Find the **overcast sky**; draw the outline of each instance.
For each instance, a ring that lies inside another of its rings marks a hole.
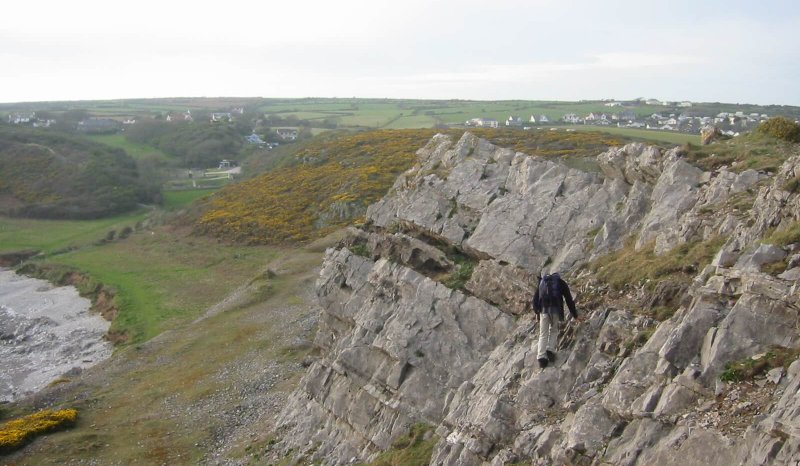
[[[190,2],[138,0],[131,2],[41,0],[5,2],[0,17],[0,102],[166,97],[173,96],[363,97],[562,100],[651,97],[660,99],[800,105],[800,11],[795,0],[523,0],[430,0],[242,1]]]

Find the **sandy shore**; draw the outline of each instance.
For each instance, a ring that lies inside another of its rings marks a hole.
[[[0,269],[0,401],[12,401],[36,392],[60,376],[76,373],[109,357],[113,346],[102,338],[110,324],[99,315],[89,312],[90,301],[80,296],[74,287],[55,287],[46,281],[20,276],[8,269]]]

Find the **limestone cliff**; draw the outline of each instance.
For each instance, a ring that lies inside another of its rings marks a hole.
[[[388,195],[367,210],[367,225],[351,232],[339,248],[329,250],[316,286],[322,310],[316,342],[320,352],[281,415],[279,453],[335,465],[370,460],[418,422],[434,426],[438,439],[430,464],[677,464],[783,464],[800,459],[800,362],[756,381],[726,384],[719,379],[727,363],[744,360],[760,361],[776,352],[796,355],[798,339],[798,245],[774,246],[759,243],[764,235],[800,219],[800,199],[783,187],[800,172],[800,158],[789,159],[777,175],[724,169],[706,173],[684,161],[678,149],[666,151],[636,143],[604,152],[585,170],[496,147],[467,133],[457,142],[439,134],[418,152],[418,164],[398,178]],[[660,291],[678,307],[673,316],[658,322],[640,310],[645,287],[633,282],[627,294],[609,292],[584,265],[627,244],[665,254],[682,245],[714,239],[724,244],[710,265],[694,271],[692,284]],[[587,322],[564,326],[556,365],[540,371],[535,361],[536,322],[525,306],[542,268],[561,271],[577,288],[579,311],[588,315]],[[775,276],[761,271],[763,265],[782,261],[789,269]],[[752,211],[735,201],[750,196]],[[588,301],[591,292],[603,298]]]

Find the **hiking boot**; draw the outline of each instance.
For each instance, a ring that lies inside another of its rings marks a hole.
[[[547,350],[546,353],[547,358],[550,363],[551,363],[555,362],[556,356],[554,352]]]
[[[547,367],[549,362],[548,359],[544,358],[540,358],[542,359],[538,359],[539,367],[543,369]]]

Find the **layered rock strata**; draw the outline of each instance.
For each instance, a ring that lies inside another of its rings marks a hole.
[[[468,465],[528,462],[535,464],[779,464],[799,459],[800,437],[800,362],[753,389],[764,397],[760,405],[735,406],[751,425],[738,431],[712,419],[724,419],[724,408],[744,388],[719,381],[726,364],[773,351],[792,351],[800,346],[797,329],[800,304],[796,280],[800,273],[792,246],[766,248],[757,241],[773,228],[785,228],[800,217],[800,200],[782,187],[799,172],[800,159],[790,159],[777,175],[724,169],[706,173],[684,161],[678,148],[666,151],[634,143],[598,155],[596,170],[580,171],[559,163],[497,147],[468,133],[456,142],[439,134],[418,152],[418,163],[399,178],[388,195],[367,210],[367,227],[352,232],[339,248],[328,250],[317,286],[322,311],[316,346],[321,350],[282,414],[278,432],[281,454],[332,464],[369,461],[417,422],[434,426],[439,439],[430,464]],[[635,306],[582,308],[590,317],[584,324],[568,323],[563,330],[556,364],[541,371],[535,361],[536,326],[526,302],[541,270],[557,270],[569,276],[589,261],[633,241],[636,248],[652,248],[661,255],[682,244],[722,237],[727,239],[711,265],[698,272],[674,316],[661,322],[641,314]],[[786,260],[787,270],[776,277],[761,271],[762,265]],[[447,280],[467,268],[473,271],[463,283]],[[753,201],[753,212],[741,208],[743,199]]]

